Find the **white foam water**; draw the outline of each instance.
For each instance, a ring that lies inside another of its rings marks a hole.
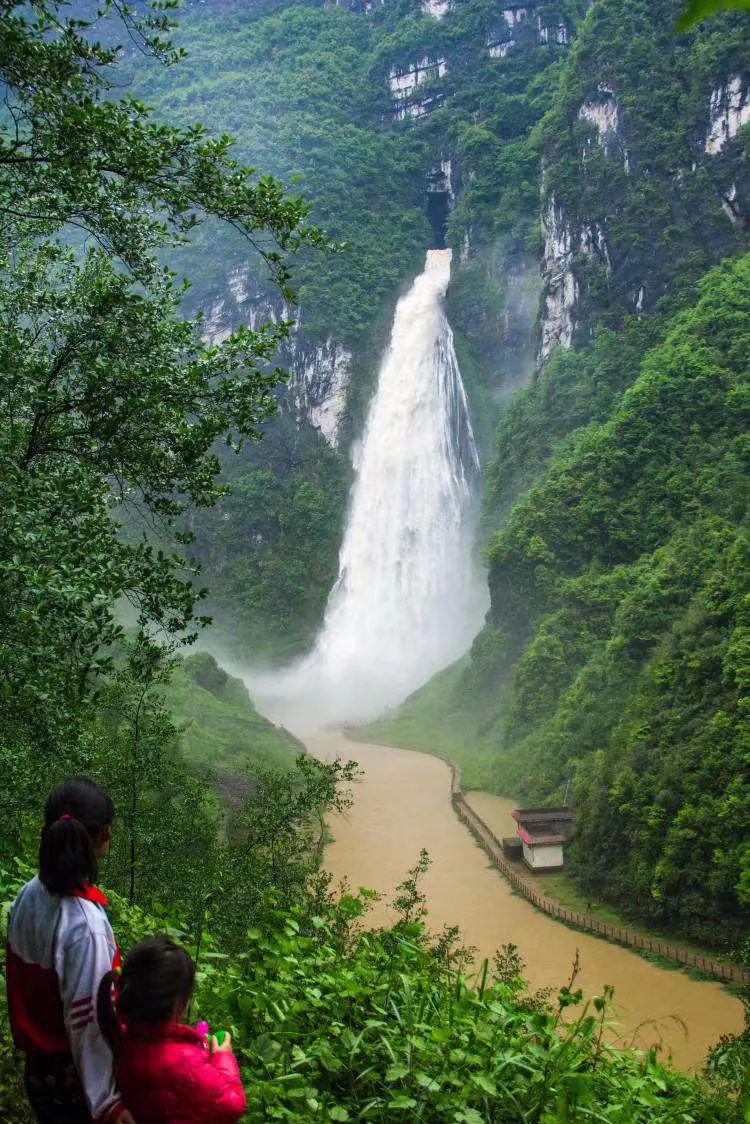
[[[389,345],[383,360],[356,462],[348,518],[340,554],[338,579],[330,594],[322,629],[311,653],[287,670],[251,678],[251,689],[263,711],[301,732],[333,722],[369,720],[398,702],[465,651],[480,626],[486,605],[486,588],[474,558],[476,487],[479,465],[466,396],[443,303],[450,276],[451,250],[430,250],[424,271],[397,304]]]

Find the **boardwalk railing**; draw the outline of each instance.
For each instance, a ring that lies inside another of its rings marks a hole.
[[[618,926],[607,924],[589,915],[566,909],[537,890],[535,886],[523,877],[503,853],[502,845],[487,824],[465,800],[461,787],[460,770],[451,764],[451,801],[456,812],[494,864],[517,891],[539,909],[548,914],[586,931],[594,933],[621,944],[659,954],[684,965],[689,966],[722,980],[750,985],[750,972],[745,972],[738,966],[713,960],[660,940],[654,939]]]

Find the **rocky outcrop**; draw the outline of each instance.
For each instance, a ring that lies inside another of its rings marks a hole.
[[[426,56],[405,68],[393,67],[389,74],[389,84],[393,100],[400,101],[410,97],[417,86],[426,81],[444,76],[448,69],[446,59],[442,57]]]
[[[542,271],[544,282],[540,329],[539,364],[544,366],[557,346],[571,347],[574,328],[574,310],[579,294],[579,286],[572,267],[573,250],[572,233],[564,214],[553,197],[542,217],[542,227],[544,238],[544,249]]]
[[[427,115],[439,106],[444,101],[444,95],[440,93],[419,100],[399,105],[394,112],[395,120],[418,119]]]
[[[538,40],[539,44],[554,44],[560,46],[567,46],[569,43],[569,32],[566,24],[563,21],[553,25],[544,24],[542,15],[537,16]]]
[[[440,20],[451,8],[451,0],[422,0],[421,6],[424,13]]]
[[[710,121],[705,143],[705,152],[710,155],[718,154],[730,140],[737,136],[741,128],[750,121],[750,87],[740,75],[732,75],[723,86],[715,87],[710,96]]]
[[[295,309],[253,277],[246,266],[232,271],[227,280],[226,291],[211,304],[204,315],[204,337],[212,343],[222,342],[238,325],[243,324],[254,330],[263,324],[295,321],[289,339],[279,348],[279,364],[289,372],[288,382],[279,391],[280,409],[289,411],[299,420],[305,418],[319,430],[330,446],[337,447],[341,436],[341,426],[346,407],[352,360],[351,352],[329,336],[323,344],[308,341],[304,333],[302,308]]]
[[[521,29],[530,19],[533,14],[533,3],[528,3],[524,6],[518,5],[504,7],[500,14],[500,19],[488,36],[486,44],[490,57],[505,57],[511,49],[519,42]],[[542,14],[537,14],[534,22],[531,24],[529,42],[544,45],[554,44],[560,46],[569,45],[569,32],[566,24],[561,21],[556,24],[547,24]]]
[[[518,29],[527,19],[529,15],[529,7],[505,7],[501,12],[499,22],[490,33],[487,40],[487,46],[490,57],[505,57],[518,40]]]
[[[444,77],[449,72],[446,58],[427,55],[405,67],[395,66],[391,68],[388,78],[393,105],[394,116],[398,120],[423,117],[440,104],[444,96],[441,92],[432,92],[427,96],[420,98],[414,95],[418,87],[425,83],[432,83]]]
[[[743,211],[736,183],[732,183],[730,187],[726,191],[721,193],[721,203],[723,209],[733,226],[744,229],[746,225],[746,220]]]
[[[538,364],[543,367],[557,347],[570,348],[576,326],[576,307],[580,294],[580,285],[575,266],[578,255],[590,262],[598,263],[611,273],[611,265],[603,228],[597,223],[589,223],[575,230],[568,220],[562,207],[552,196],[542,216],[544,247],[542,267],[543,287],[538,358]]]
[[[596,94],[586,100],[581,106],[578,112],[578,120],[588,123],[596,130],[596,142],[605,154],[621,160],[627,173],[630,169],[627,150],[619,135],[620,122],[619,107],[614,92],[603,84],[597,88]]]
[[[324,344],[311,348],[304,346],[297,332],[292,341],[292,359],[289,365],[290,375],[286,396],[288,404],[298,417],[305,416],[318,429],[329,444],[335,448],[339,443],[342,422],[347,404],[347,394],[351,373],[352,353],[329,336]]]

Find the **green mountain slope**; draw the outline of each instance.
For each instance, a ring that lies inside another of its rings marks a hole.
[[[589,890],[615,900],[623,908],[708,941],[740,940],[749,920],[750,772],[747,759],[748,599],[748,356],[750,352],[750,255],[709,274],[700,284],[698,302],[667,321],[662,342],[644,354],[634,383],[614,404],[606,422],[580,427],[572,438],[557,445],[536,485],[515,506],[489,547],[491,604],[489,625],[476,641],[467,666],[429,685],[380,728],[381,735],[423,748],[430,743],[469,758],[472,776],[486,777],[490,757],[494,787],[529,801],[560,799],[569,791],[578,808],[578,835],[572,853],[573,869]],[[505,424],[528,429],[528,401]],[[581,365],[596,375],[596,351],[580,357]],[[418,739],[407,733],[416,711],[422,720]],[[543,387],[534,387],[526,398],[543,400]]]
[[[281,727],[275,726],[258,713],[244,684],[224,671],[208,653],[200,652],[187,657],[179,663],[164,691],[167,708],[178,730],[180,750],[191,765],[208,767],[222,773],[234,773],[252,776],[255,769],[290,768],[304,748],[299,741]]]
[[[353,2],[331,8],[312,3],[202,5],[189,11],[181,40],[192,56],[175,77],[138,70],[137,89],[166,114],[202,115],[212,128],[236,131],[243,151],[311,195],[314,217],[347,245],[333,258],[310,251],[297,262],[303,329],[317,347],[331,336],[353,351],[340,446],[333,450],[293,408],[271,424],[262,446],[226,464],[235,494],[193,527],[213,597],[210,608],[236,649],[286,660],[314,636],[335,572],[350,473],[347,452],[360,427],[397,289],[418,269],[425,247],[442,235],[432,188],[441,182],[446,236],[455,260],[448,306],[486,458],[483,539],[488,545],[491,616],[467,657],[366,733],[446,754],[463,763],[467,783],[491,784],[525,800],[574,796],[583,814],[573,865],[586,887],[662,924],[685,928],[698,938],[735,940],[747,920],[747,768],[740,748],[745,651],[737,637],[744,584],[743,375],[750,187],[746,120],[750,81],[750,16],[731,12],[679,34],[680,0],[605,0],[495,5],[486,0],[456,0],[440,20],[411,0],[367,6]],[[228,298],[228,272],[247,258],[239,244],[206,239],[186,255],[197,306]],[[738,263],[708,274],[723,258]]]

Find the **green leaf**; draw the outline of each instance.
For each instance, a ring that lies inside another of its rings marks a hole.
[[[702,20],[723,10],[750,10],[750,0],[692,0],[678,21],[678,30],[687,30]]]
[[[471,1078],[472,1082],[490,1096],[497,1097],[497,1088],[492,1078],[485,1074],[480,1073],[478,1074],[472,1074]]]
[[[391,1082],[400,1080],[408,1074],[410,1068],[402,1063],[396,1063],[389,1066],[386,1071],[385,1077],[386,1081]]]

